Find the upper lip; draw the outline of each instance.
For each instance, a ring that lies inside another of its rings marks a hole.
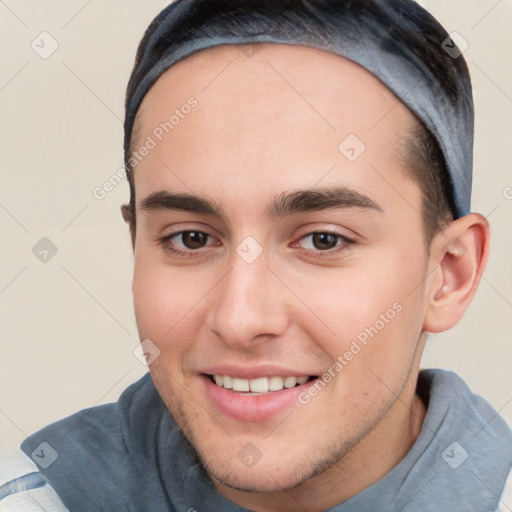
[[[306,376],[314,376],[319,374],[317,373],[292,369],[270,364],[254,366],[247,366],[227,364],[219,364],[201,370],[200,373],[211,375],[225,375],[237,378],[248,379],[254,379],[264,377],[278,376],[283,377],[293,376],[297,377]]]

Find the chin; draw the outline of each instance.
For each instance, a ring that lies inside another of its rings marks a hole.
[[[197,445],[192,437],[191,442],[206,471],[216,486],[221,485],[234,490],[253,493],[266,493],[292,490],[299,487],[305,482],[323,473],[340,461],[347,452],[348,446],[340,448],[315,456],[308,450],[301,454],[296,452],[294,457],[287,456],[285,462],[281,456],[270,460],[264,457],[252,467],[244,467],[240,462],[235,469],[233,461],[238,458],[236,453],[230,454],[228,448],[224,447],[215,452],[215,447],[210,444],[204,451],[201,443]]]
[[[296,467],[291,472],[283,473],[281,468],[271,468],[263,467],[263,462],[261,468],[249,468],[239,471],[233,471],[228,460],[220,467],[214,462],[203,461],[203,464],[212,481],[234,490],[253,493],[263,493],[284,491],[296,488],[311,477],[314,472],[312,469],[308,474],[298,472]]]

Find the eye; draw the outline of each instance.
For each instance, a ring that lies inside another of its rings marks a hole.
[[[198,250],[207,247],[208,238],[212,239],[212,237],[207,233],[195,230],[189,230],[187,231],[182,231],[170,234],[157,240],[164,249],[172,254],[183,256],[193,256],[195,252],[201,252]]]
[[[313,256],[318,257],[330,256],[339,252],[350,249],[355,243],[355,241],[339,233],[328,231],[317,231],[306,234],[300,238],[301,246],[311,252]]]
[[[197,231],[185,231],[171,237],[171,239],[178,237],[178,241],[181,237],[181,241],[185,249],[198,249],[203,247],[206,242],[209,235],[203,232]]]
[[[326,250],[334,248],[337,244],[339,237],[334,234],[327,232],[315,232],[305,236],[300,240],[308,240],[313,247],[308,247],[313,249],[322,250]]]

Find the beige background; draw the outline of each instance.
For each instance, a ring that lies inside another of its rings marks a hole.
[[[128,200],[128,186],[124,180],[100,202],[91,193],[122,166],[122,126],[124,93],[138,43],[147,24],[168,3],[162,0],[48,0],[0,0],[0,33],[2,52],[0,71],[0,174],[0,320],[1,332],[0,383],[0,452],[20,443],[25,436],[51,422],[83,408],[116,400],[122,390],[147,370],[132,353],[138,342],[131,297],[132,259],[128,233],[119,213],[119,205]],[[512,232],[509,221],[512,212],[512,175],[510,171],[512,120],[511,0],[429,0],[422,2],[450,32],[458,31],[470,45],[465,54],[471,69],[477,111],[473,210],[488,215],[493,229],[492,256],[475,301],[461,324],[450,332],[430,337],[422,365],[455,370],[512,424],[512,342]],[[43,237],[48,237],[59,251],[45,264],[32,253],[32,247]],[[45,30],[60,46],[50,57],[43,59],[31,48],[32,40],[40,52],[51,50],[52,38],[39,35]]]

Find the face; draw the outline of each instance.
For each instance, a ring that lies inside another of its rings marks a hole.
[[[356,64],[328,52],[296,46],[264,44],[251,49],[225,45],[199,52],[170,68],[149,91],[139,111],[134,151],[140,151],[134,171],[137,221],[133,291],[139,335],[160,351],[149,369],[162,398],[218,485],[245,490],[272,491],[290,488],[341,463],[380,435],[383,440],[403,413],[396,405],[413,387],[419,359],[425,302],[427,256],[420,213],[421,197],[418,185],[408,177],[400,156],[400,141],[414,117],[383,84]]]

